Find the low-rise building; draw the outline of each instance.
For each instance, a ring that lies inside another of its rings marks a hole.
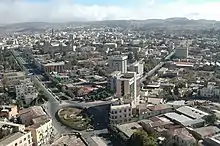
[[[118,124],[125,123],[131,121],[132,115],[132,106],[129,104],[123,104],[121,105],[111,105],[110,110],[110,123],[113,124]]]
[[[24,125],[29,126],[33,124],[34,122],[33,120],[36,118],[43,117],[47,117],[47,114],[46,114],[41,106],[32,106],[34,107],[27,108],[20,110],[18,115],[21,121],[21,123],[26,124]]]
[[[53,142],[50,146],[61,146],[65,145],[74,146],[86,146],[86,144],[79,138],[75,135],[73,134],[63,134],[60,138]]]
[[[175,110],[177,111],[177,112],[193,119],[199,119],[203,118],[204,120],[208,115],[209,117],[209,114],[200,110],[199,109],[188,106],[183,106]]]
[[[61,62],[53,62],[45,64],[43,64],[44,71],[47,73],[54,72],[59,72],[57,73],[62,72],[63,72],[65,68],[65,62],[63,61]]]
[[[140,114],[139,118],[141,119],[145,119],[156,116],[170,112],[174,111],[173,107],[169,106],[165,104],[161,104],[157,105],[151,106],[146,106],[144,109],[143,106],[141,108],[143,109],[139,109],[139,116]]]
[[[174,112],[172,112],[164,114],[164,116],[172,121],[177,124],[180,124],[186,127],[190,127],[195,128],[203,127],[205,124],[205,120],[201,119],[193,119],[188,117],[184,115],[179,114]]]
[[[142,130],[143,129],[141,125],[140,126],[137,122],[134,122],[130,123],[119,125],[116,126],[119,131],[123,133],[126,137],[128,139],[131,137],[134,132],[138,130]]]
[[[11,72],[9,73],[5,73],[3,79],[3,84],[7,86],[13,86],[19,83],[21,79],[22,80],[23,80],[27,77],[26,76],[24,72]]]
[[[37,99],[38,93],[38,92],[34,85],[34,83],[29,79],[24,79],[26,80],[22,80],[20,83],[20,84],[15,85],[16,96],[17,100],[24,99],[26,103],[26,104],[30,104],[32,100],[33,101],[36,97]]]
[[[16,116],[18,114],[18,110],[17,105],[4,105],[0,106],[0,117],[3,118],[11,119],[11,118]]]
[[[26,132],[25,130],[25,126],[24,125],[16,124],[8,122],[0,121],[0,146],[32,146],[32,137],[30,132]]]
[[[211,137],[206,138],[204,139],[204,143],[211,146],[219,146],[220,144],[220,134],[216,134],[218,135],[215,135]]]
[[[220,133],[220,129],[218,127],[214,126],[206,126],[208,127],[203,127],[194,129],[190,129],[191,132],[194,136],[195,137],[198,139],[203,139],[208,138]]]
[[[213,86],[210,85],[210,86],[205,87],[199,90],[199,96],[211,98],[209,97],[219,97],[220,95],[220,91],[219,87]]]
[[[175,144],[179,146],[195,146],[197,143],[196,139],[193,136],[193,135],[188,132],[186,128],[176,128],[178,129],[174,129],[170,131],[170,133],[171,139],[168,139],[169,142],[168,142],[167,146],[169,146],[171,144]]]

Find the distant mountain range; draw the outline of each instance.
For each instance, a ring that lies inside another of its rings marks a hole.
[[[67,26],[103,26],[103,25],[107,26],[116,27],[118,26],[130,29],[138,29],[142,30],[153,29],[161,28],[174,29],[204,29],[213,28],[220,29],[220,23],[219,21],[209,20],[202,20],[204,19],[198,20],[192,20],[185,18],[170,18],[166,19],[157,19],[137,20],[110,20],[102,21],[82,22],[73,22],[59,23],[39,22],[33,22],[19,23],[3,25],[0,25],[0,32],[16,32],[37,31],[43,31],[49,28],[57,28]]]

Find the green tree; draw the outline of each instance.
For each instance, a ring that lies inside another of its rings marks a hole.
[[[148,135],[145,131],[141,130],[134,132],[130,139],[128,141],[128,146],[155,146],[157,145],[156,140],[153,136]]]
[[[214,124],[216,122],[217,118],[215,114],[212,114],[208,116],[206,120],[206,122],[210,124]]]
[[[176,85],[174,88],[174,92],[173,90],[174,94],[174,95],[179,96],[180,92],[179,94],[179,89]]]

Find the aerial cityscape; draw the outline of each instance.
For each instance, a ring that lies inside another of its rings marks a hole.
[[[172,3],[170,1],[152,0],[145,2],[139,0],[135,2],[131,0],[120,2],[114,0],[105,2],[97,0],[91,2],[87,0],[78,1],[66,0],[62,1],[56,0],[9,0],[0,2],[0,59],[0,146],[220,146],[220,21],[219,12],[220,2],[212,0],[206,2],[176,1]],[[182,5],[182,11],[175,7]],[[207,14],[202,8],[209,8]]]

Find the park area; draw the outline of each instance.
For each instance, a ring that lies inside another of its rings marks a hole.
[[[61,123],[68,127],[78,131],[82,131],[88,129],[86,128],[90,127],[91,120],[88,117],[83,111],[84,110],[76,108],[70,107],[68,108],[64,108],[59,110],[58,113],[58,117]]]

